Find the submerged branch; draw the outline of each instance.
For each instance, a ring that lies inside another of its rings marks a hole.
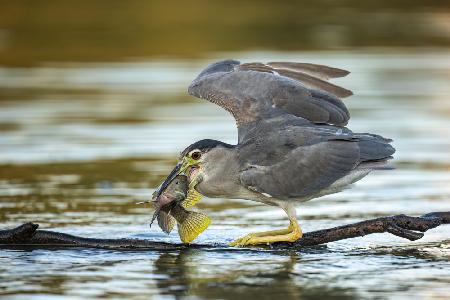
[[[283,242],[271,245],[277,249],[298,249],[303,247],[324,244],[330,242],[351,238],[363,236],[374,233],[382,233],[387,232],[397,236],[412,240],[417,240],[424,236],[423,232],[444,224],[450,224],[450,212],[434,212],[418,217],[413,217],[404,215],[400,215],[377,218],[342,226],[305,233],[301,239],[293,243]],[[141,239],[102,239],[81,237],[52,231],[42,230],[38,230],[38,224],[30,223],[26,223],[13,229],[5,230],[0,230],[0,247],[19,247],[23,246],[44,247],[74,247],[97,248],[132,250],[142,249],[143,250],[173,250],[187,248],[222,248],[227,246],[221,244],[214,244],[210,245],[200,244],[193,244],[189,245],[183,244],[160,242]]]

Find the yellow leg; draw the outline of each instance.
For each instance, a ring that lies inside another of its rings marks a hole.
[[[268,244],[276,242],[280,242],[284,241],[289,242],[293,242],[297,240],[303,236],[302,231],[295,217],[290,217],[290,226],[286,229],[277,230],[255,233],[249,234],[230,243],[229,246],[243,246],[247,245]]]

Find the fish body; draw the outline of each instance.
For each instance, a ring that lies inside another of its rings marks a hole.
[[[178,226],[178,233],[183,243],[190,243],[211,224],[211,219],[206,215],[202,213],[190,211],[186,209],[195,205],[200,200],[202,195],[194,189],[189,190],[189,184],[186,176],[182,175],[178,175],[156,199],[153,203],[155,210],[150,226],[156,218],[159,226],[165,233],[171,233],[176,223]]]
[[[155,210],[153,217],[150,223],[150,227],[156,218],[159,218],[160,213],[162,208],[172,203],[176,202],[180,202],[186,199],[189,186],[188,182],[187,177],[182,175],[178,175],[165,189],[162,193],[153,200],[153,206]]]

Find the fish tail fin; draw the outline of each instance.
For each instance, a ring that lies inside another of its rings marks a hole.
[[[202,195],[193,188],[194,189],[190,189],[187,194],[186,199],[181,202],[181,206],[186,209],[187,208],[189,208],[195,205],[199,202],[202,197]]]
[[[206,215],[202,213],[196,212],[190,212],[186,218],[182,223],[178,223],[178,231],[180,238],[183,243],[190,243],[211,224],[211,219]]]

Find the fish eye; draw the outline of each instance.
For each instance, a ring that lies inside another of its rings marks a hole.
[[[201,153],[200,151],[196,151],[191,154],[191,158],[195,160],[199,160],[201,157]]]

